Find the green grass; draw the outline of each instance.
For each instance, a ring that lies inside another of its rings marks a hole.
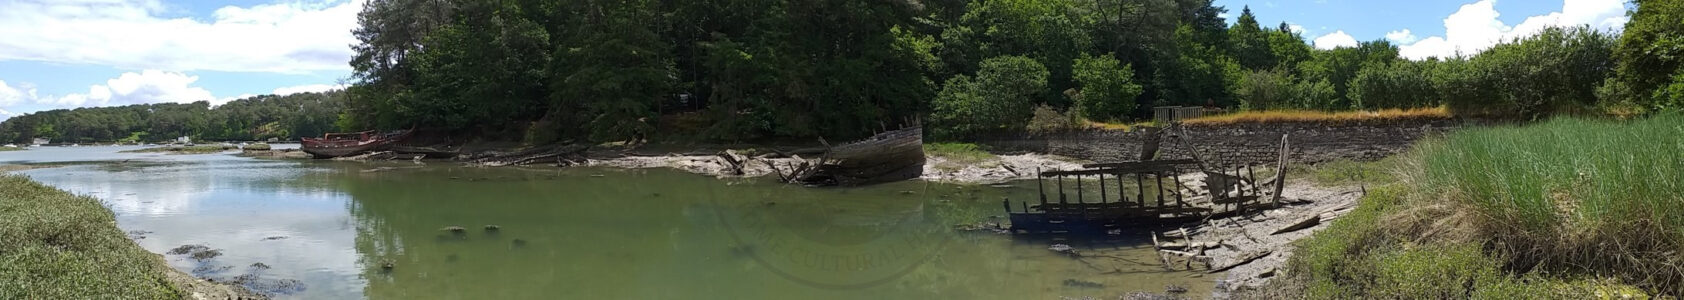
[[[1684,293],[1684,251],[1684,173],[1684,123],[1684,115],[1661,115],[1634,121],[1560,119],[1528,126],[1470,129],[1421,144],[1405,155],[1375,163],[1332,163],[1311,170],[1318,181],[1358,177],[1372,185],[1359,207],[1311,238],[1300,242],[1290,265],[1288,287],[1309,298],[1600,298],[1650,294],[1677,296]]]
[[[194,146],[166,146],[142,149],[122,151],[124,153],[141,153],[164,152],[182,154],[193,154],[216,153],[234,149],[237,147],[218,145],[196,145]]]
[[[978,162],[995,158],[995,155],[985,151],[979,146],[975,144],[965,143],[930,143],[924,145],[924,150],[927,155],[937,156],[946,158],[952,161],[971,162]]]
[[[1672,292],[1684,291],[1684,253],[1676,252],[1684,243],[1684,154],[1684,116],[1667,114],[1636,121],[1608,121],[1560,119],[1533,126],[1494,128],[1461,132],[1439,142],[1422,145],[1418,186],[1431,193],[1475,209],[1483,216],[1481,229],[1499,237],[1502,249],[1516,254],[1515,268],[1617,274],[1627,281]]]
[[[1347,160],[1340,160],[1323,163],[1306,167],[1311,179],[1318,184],[1329,185],[1350,185],[1364,183],[1388,183],[1397,181],[1393,171],[1399,163],[1397,158],[1393,157],[1378,161],[1370,162],[1359,162]]]
[[[11,151],[17,151],[26,150],[25,148],[19,147],[0,147],[0,152]]]
[[[0,175],[0,299],[180,299],[180,292],[164,279],[164,266],[161,259],[134,244],[116,227],[113,215],[95,198],[75,195],[36,183],[23,176],[13,175]]]
[[[945,158],[946,161],[936,164],[935,168],[950,171],[962,169],[967,166],[976,165],[996,158],[996,156],[984,150],[979,146],[975,144],[965,143],[928,143],[924,145],[924,151],[926,155]]]

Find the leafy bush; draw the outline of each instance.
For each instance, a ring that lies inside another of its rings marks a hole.
[[[1037,95],[1046,88],[1048,72],[1044,66],[1032,59],[1021,56],[1002,56],[984,60],[975,78],[963,75],[956,76],[948,81],[933,102],[932,122],[933,134],[942,139],[950,139],[968,137],[981,133],[1006,129],[1024,128],[1030,119]]]
[[[1418,63],[1393,63],[1391,64],[1373,64],[1365,66],[1352,81],[1350,85],[1350,97],[1355,106],[1361,109],[1411,108],[1436,106],[1438,95],[1423,65]]]
[[[1077,117],[1078,113],[1075,111],[1061,113],[1057,110],[1047,105],[1040,105],[1035,108],[1033,116],[1028,125],[1028,131],[1037,134],[1041,134],[1068,131],[1082,128],[1082,121]]]
[[[1290,107],[1291,99],[1297,92],[1293,83],[1295,79],[1284,71],[1269,70],[1247,71],[1241,76],[1233,93],[1240,101],[1243,109],[1255,110],[1278,109]]]
[[[1073,78],[1080,86],[1080,91],[1074,98],[1083,115],[1092,120],[1123,120],[1137,108],[1136,99],[1143,91],[1141,86],[1131,81],[1134,72],[1130,65],[1122,64],[1110,55],[1090,56],[1084,54],[1082,58],[1075,60],[1073,70]]]

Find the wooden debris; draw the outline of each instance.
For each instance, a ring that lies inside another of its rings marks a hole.
[[[1292,224],[1275,231],[1270,235],[1275,235],[1300,230],[1314,226],[1321,223],[1321,217],[1319,213],[1310,215],[1292,223]]]
[[[1234,263],[1217,268],[1213,268],[1206,273],[1215,273],[1225,271],[1241,265],[1243,265],[1272,254],[1272,251],[1264,250],[1265,251],[1254,252],[1242,259]]]
[[[1275,184],[1272,202],[1276,203],[1280,203],[1284,189],[1285,174],[1287,170],[1286,166],[1288,158],[1289,148],[1289,134],[1282,134],[1282,144],[1280,152],[1280,158],[1277,165],[1274,186]]]

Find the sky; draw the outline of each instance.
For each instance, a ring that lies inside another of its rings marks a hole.
[[[0,0],[0,120],[21,114],[54,109],[168,102],[210,101],[214,105],[253,95],[323,91],[341,88],[349,76],[356,17],[364,0]],[[1588,25],[1603,30],[1618,31],[1626,21],[1623,0],[1415,0],[1411,1],[1351,0],[1281,0],[1259,1],[1217,0],[1215,5],[1226,6],[1229,23],[1239,16],[1243,7],[1250,7],[1263,26],[1274,27],[1284,21],[1321,49],[1355,46],[1359,41],[1388,40],[1400,46],[1400,54],[1410,59],[1477,53],[1501,41],[1528,36],[1550,26]]]

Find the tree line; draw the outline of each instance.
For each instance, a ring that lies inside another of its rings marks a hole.
[[[212,108],[209,102],[143,104],[123,106],[49,110],[13,117],[0,124],[0,142],[13,143],[26,143],[35,138],[47,138],[56,143],[132,142],[163,142],[186,136],[199,140],[232,141],[254,141],[272,138],[283,140],[296,140],[300,137],[319,136],[324,133],[337,130],[336,122],[341,112],[344,94],[340,92],[302,93],[282,96],[264,95],[235,100]]]
[[[343,111],[331,116],[339,130],[430,128],[487,139],[539,144],[572,140],[590,142],[695,139],[726,141],[826,137],[835,140],[855,138],[917,120],[937,139],[963,139],[990,133],[1071,128],[1085,121],[1120,122],[1148,119],[1153,106],[1210,106],[1237,109],[1344,110],[1447,106],[1460,115],[1536,120],[1560,113],[1644,113],[1676,109],[1684,102],[1684,61],[1684,5],[1674,1],[1638,0],[1623,32],[1604,32],[1585,27],[1553,28],[1467,56],[1413,60],[1400,58],[1398,46],[1381,39],[1328,50],[1316,49],[1286,23],[1266,27],[1245,7],[1231,25],[1223,17],[1229,10],[1206,0],[512,0],[370,0],[358,16],[352,84],[343,96]]]

